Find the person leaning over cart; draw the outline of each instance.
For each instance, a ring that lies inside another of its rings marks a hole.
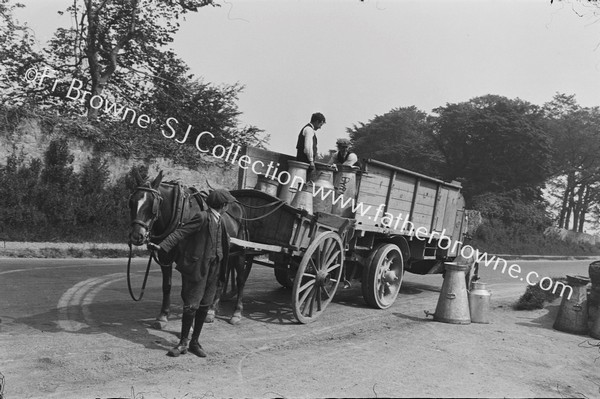
[[[206,200],[209,209],[201,212],[188,223],[181,226],[168,236],[159,244],[149,244],[150,247],[167,252],[171,251],[181,240],[187,238],[176,259],[176,268],[182,275],[182,284],[181,295],[183,302],[183,311],[180,343],[169,351],[167,355],[176,357],[187,352],[189,342],[189,351],[200,357],[206,357],[206,353],[203,349],[198,340],[209,307],[213,302],[219,278],[224,283],[229,249],[229,236],[227,232],[221,215],[227,210],[228,203],[236,201],[234,197],[226,190],[214,190],[208,196]],[[194,325],[191,341],[187,340],[192,325]]]
[[[323,114],[319,113],[314,113],[311,117],[311,121],[302,128],[298,136],[297,144],[296,146],[297,152],[296,161],[308,163],[310,164],[307,173],[309,174],[315,170],[314,160],[318,156],[316,131],[320,129],[325,123],[325,118]]]
[[[328,163],[337,167],[338,164],[359,168],[358,158],[356,154],[349,149],[351,143],[349,139],[343,138],[339,138],[336,142],[337,147],[338,151],[333,154],[330,159]]]

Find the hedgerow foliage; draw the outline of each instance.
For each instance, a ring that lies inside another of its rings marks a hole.
[[[6,166],[0,167],[0,238],[5,240],[24,241],[63,241],[78,242],[82,241],[125,242],[129,221],[127,202],[128,195],[135,186],[134,179],[131,174],[123,177],[113,184],[108,184],[108,172],[106,163],[101,161],[99,157],[93,157],[82,169],[80,173],[74,173],[72,165],[73,157],[70,153],[66,139],[59,138],[51,141],[43,159],[36,159],[26,162],[23,154],[15,151],[8,157]]]

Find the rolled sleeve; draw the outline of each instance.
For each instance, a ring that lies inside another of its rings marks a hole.
[[[347,160],[342,165],[353,166],[358,162],[358,158],[356,154],[352,153],[351,152],[348,156]]]

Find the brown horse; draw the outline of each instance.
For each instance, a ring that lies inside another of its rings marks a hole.
[[[130,196],[128,205],[130,210],[131,224],[129,235],[129,243],[137,246],[144,245],[150,242],[159,243],[182,223],[186,223],[201,211],[208,208],[205,202],[206,194],[173,182],[162,182],[163,175],[162,170],[152,182],[145,181],[136,173],[136,182],[138,186]],[[228,296],[234,296],[237,286],[237,301],[234,313],[230,321],[231,325],[241,322],[243,307],[243,295],[245,284],[252,266],[252,256],[246,256],[243,248],[231,245],[227,274],[228,278],[231,282],[231,290]],[[163,323],[167,322],[170,311],[170,296],[172,285],[172,264],[179,246],[165,256],[155,259],[162,269],[162,287],[163,297],[160,313],[156,320]],[[228,234],[232,237],[247,240],[247,233],[244,221],[244,211],[240,204],[232,203],[223,217]],[[212,322],[218,309],[219,301],[225,287],[219,283],[217,294],[206,318],[206,322]]]

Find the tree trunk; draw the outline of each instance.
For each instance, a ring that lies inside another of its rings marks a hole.
[[[568,220],[567,218],[569,205],[568,204],[568,200],[572,190],[572,183],[574,180],[574,176],[570,172],[567,177],[567,181],[563,195],[562,202],[559,215],[558,228],[567,228],[568,224]]]
[[[583,210],[583,205],[586,186],[586,183],[581,183],[576,191],[576,197],[573,198],[573,216],[572,231],[578,231],[580,215]]]
[[[591,200],[591,192],[592,190],[589,184],[586,184],[585,189],[585,193],[584,197],[581,211],[579,217],[579,223],[577,231],[580,232],[584,232],[585,217],[589,209],[590,204]]]
[[[133,0],[132,5],[134,9],[127,32],[113,45],[104,38],[98,33],[100,16],[106,3],[94,10],[92,0],[87,0],[86,5],[88,21],[88,25],[86,55],[88,60],[91,78],[91,95],[86,103],[88,120],[95,120],[98,115],[98,109],[90,107],[90,99],[96,95],[100,96],[109,80],[116,70],[118,53],[132,38],[135,32],[136,26],[136,16],[139,4],[139,0]],[[108,64],[103,70],[99,60],[99,53],[101,48],[106,49],[111,49],[108,53]]]
[[[574,201],[575,193],[575,187],[571,187],[569,191],[568,199],[567,204],[567,208],[565,213],[564,228],[569,230],[569,226],[571,221],[571,214],[572,214],[574,210],[575,200]]]

